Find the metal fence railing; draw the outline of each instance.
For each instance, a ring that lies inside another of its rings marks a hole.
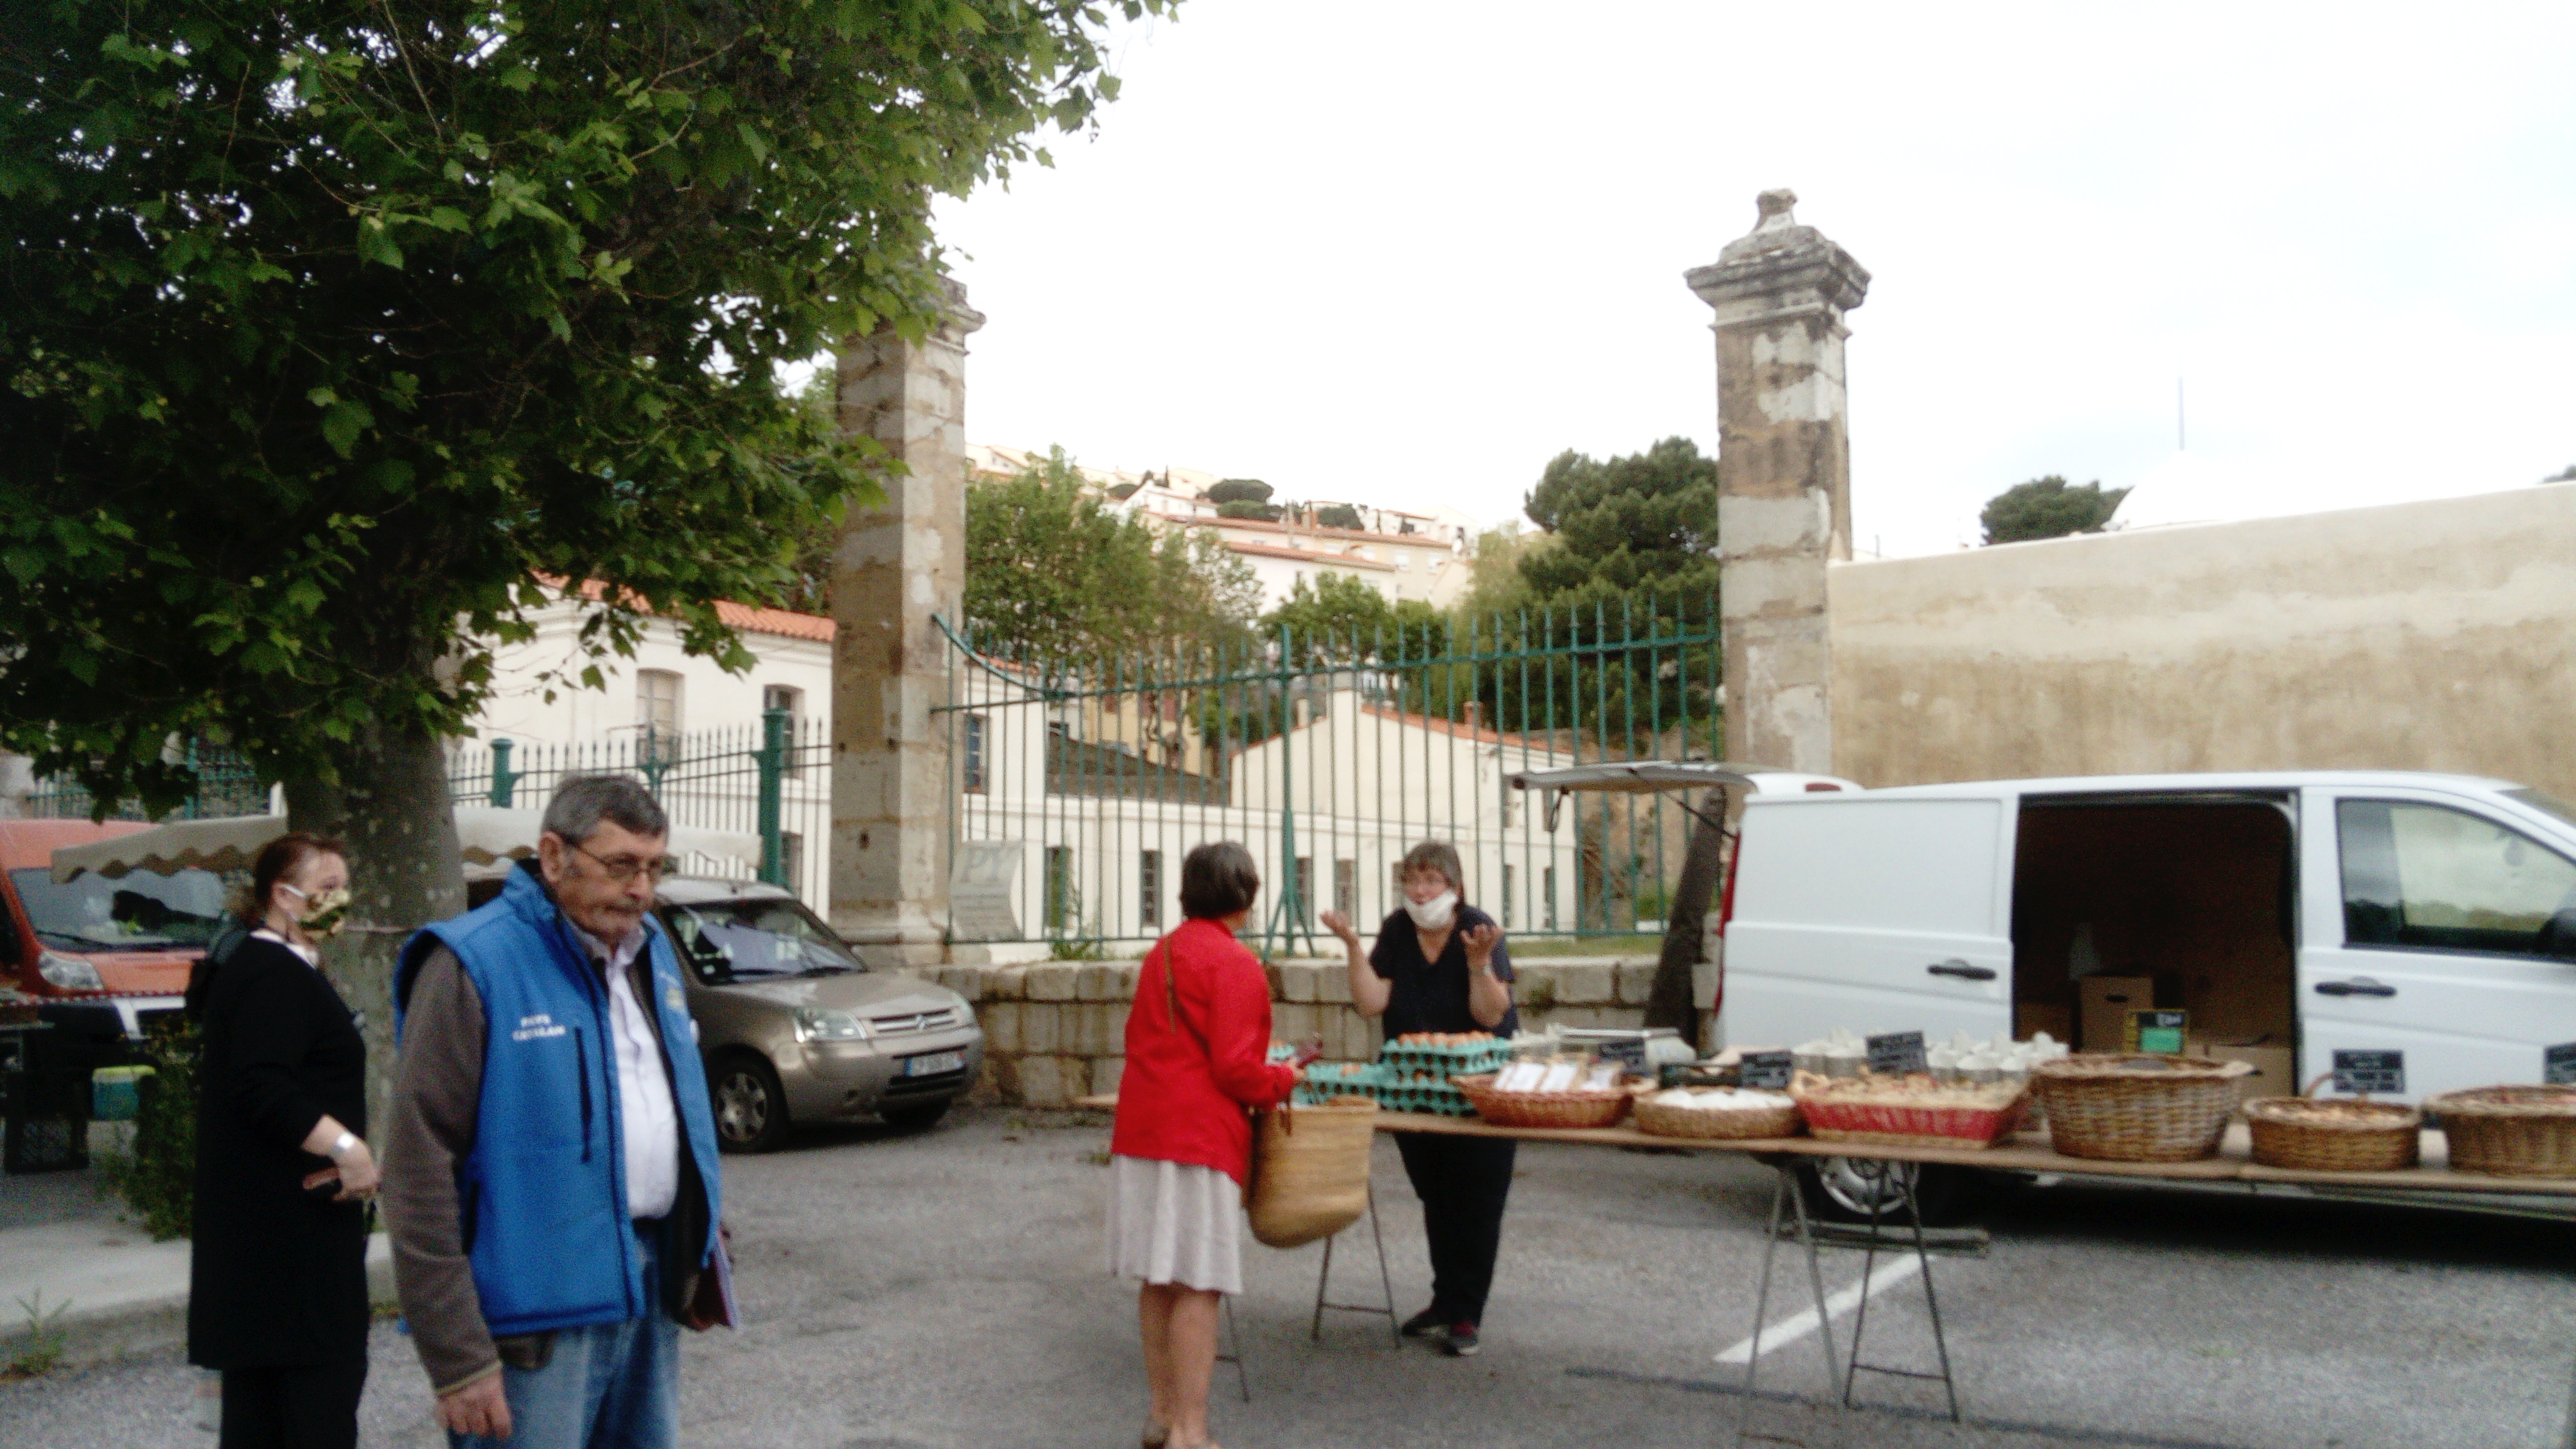
[[[642,778],[671,817],[675,831],[709,831],[757,838],[761,865],[754,871],[731,854],[683,851],[683,870],[737,880],[755,878],[786,886],[819,912],[828,908],[831,743],[828,721],[795,719],[785,710],[770,710],[760,725],[676,734],[633,731],[598,740],[569,743],[525,742],[502,738],[461,745],[449,755],[449,787],[456,804],[540,810],[562,778],[585,773],[626,773]]]
[[[1172,647],[1149,655],[1073,661],[1015,657],[950,628],[949,699],[933,711],[946,725],[952,774],[952,940],[1051,942],[1060,956],[1140,947],[1177,923],[1181,856],[1201,842],[1233,838],[1250,848],[1263,874],[1265,944],[1313,944],[1323,909],[1342,909],[1368,930],[1402,901],[1397,862],[1418,840],[1446,839],[1461,855],[1467,895],[1518,937],[1596,938],[1657,931],[1684,852],[1688,815],[1655,797],[1573,796],[1556,820],[1506,780],[1517,771],[1623,759],[1717,757],[1722,739],[1715,598],[1635,605],[1299,638],[1286,627],[1237,647]]]
[[[262,779],[246,760],[228,748],[195,743],[185,748],[183,762],[197,777],[198,789],[176,809],[155,818],[136,801],[128,800],[99,816],[94,795],[71,778],[50,777],[37,780],[20,805],[24,814],[33,818],[76,819],[97,818],[130,821],[224,818],[268,813],[272,802],[271,782]]]

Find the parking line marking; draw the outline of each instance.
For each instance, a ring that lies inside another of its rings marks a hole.
[[[1865,1295],[1872,1296],[1921,1272],[1921,1259],[1909,1253],[1891,1259],[1873,1271],[1866,1284],[1856,1283],[1827,1295],[1825,1309],[1830,1316],[1839,1318],[1856,1309]],[[1759,1337],[1764,1353],[1792,1344],[1816,1332],[1822,1321],[1812,1306],[1764,1329]],[[1723,1364],[1750,1364],[1754,1339],[1749,1337],[1716,1354],[1713,1361]]]

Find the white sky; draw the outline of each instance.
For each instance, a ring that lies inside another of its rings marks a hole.
[[[967,428],[974,441],[1067,450],[1098,467],[1188,466],[1271,481],[1283,496],[1458,506],[1492,522],[1509,516],[1556,452],[1626,453],[1678,432],[1715,451],[1714,366],[1707,311],[1681,279],[1752,225],[1757,190],[1794,187],[1799,211],[1875,273],[1849,342],[1857,542],[1902,555],[1970,543],[1985,498],[2036,474],[2123,486],[2173,452],[2175,377],[2187,377],[2191,451],[2245,479],[2248,512],[2294,511],[2525,486],[2576,457],[2576,5],[1497,5],[1188,0],[1176,18],[1127,32],[1116,65],[1126,87],[1091,140],[1058,138],[1055,164],[942,209],[942,233],[987,325],[971,342]]]

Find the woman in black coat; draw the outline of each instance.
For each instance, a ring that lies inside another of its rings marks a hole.
[[[189,995],[202,1014],[189,1336],[191,1363],[223,1372],[222,1449],[348,1449],[356,1444],[356,1412],[365,1377],[370,1308],[365,1269],[367,1206],[379,1180],[365,1132],[365,1048],[354,1016],[318,968],[318,945],[336,932],[347,907],[347,864],[337,843],[298,832],[271,842],[256,859],[244,936],[220,959],[202,963]]]

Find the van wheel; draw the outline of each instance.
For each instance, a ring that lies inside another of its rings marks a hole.
[[[779,1077],[765,1059],[751,1053],[737,1053],[720,1059],[710,1091],[720,1151],[754,1154],[774,1150],[785,1141],[791,1124]]]
[[[1809,1159],[1798,1166],[1798,1179],[1810,1213],[1822,1220],[1850,1224],[1868,1224],[1874,1203],[1883,1229],[1912,1226],[1900,1177],[1890,1164],[1871,1159],[1826,1157]],[[1940,1164],[1924,1164],[1916,1177],[1916,1201],[1925,1227],[1952,1225],[1972,1211],[1982,1194],[1983,1175],[1975,1170]]]

